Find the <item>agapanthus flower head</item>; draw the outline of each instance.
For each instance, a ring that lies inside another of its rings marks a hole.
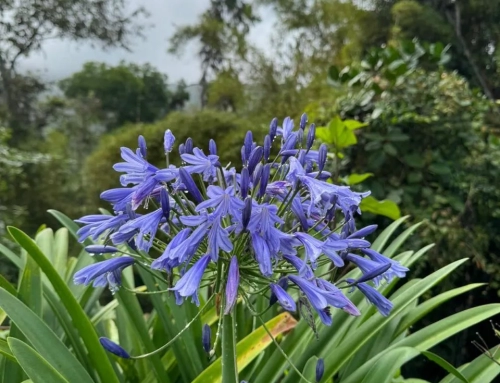
[[[191,137],[179,145],[180,163],[172,164],[168,154],[173,150],[175,139],[171,131],[165,131],[164,144],[167,167],[159,168],[146,161],[146,141],[140,136],[138,151],[121,148],[123,161],[113,166],[121,175],[122,187],[104,191],[101,196],[113,205],[114,215],[88,215],[77,221],[83,225],[78,232],[79,240],[103,241],[102,245],[87,248],[91,253],[112,254],[110,259],[89,266],[75,273],[75,283],[103,286],[109,284],[114,291],[120,286],[122,269],[133,265],[137,256],[141,266],[168,273],[169,289],[174,292],[178,305],[189,299],[199,305],[199,295],[214,291],[218,299],[218,311],[231,316],[239,296],[246,305],[251,294],[270,294],[270,304],[278,303],[285,310],[302,312],[304,304],[311,313],[315,311],[325,325],[332,324],[331,309],[340,309],[353,316],[360,316],[360,311],[346,295],[347,289],[358,289],[386,316],[392,304],[370,285],[405,276],[408,269],[399,263],[371,249],[366,238],[377,228],[373,225],[357,229],[355,219],[360,212],[360,203],[369,193],[358,193],[348,187],[331,184],[327,160],[329,151],[325,144],[315,147],[315,127],[312,123],[306,132],[307,116],[303,114],[296,130],[293,121],[287,116],[279,128],[277,119],[271,120],[269,132],[262,141],[256,142],[256,135],[251,131],[247,132],[241,143],[242,168],[223,166],[225,148],[220,148],[213,139],[208,142],[208,155],[194,145]],[[349,265],[358,266],[362,273],[360,278],[347,283],[339,277],[327,279],[317,271],[327,268],[339,269]],[[124,247],[129,247],[128,256],[116,254]],[[121,352],[105,341],[104,348]],[[299,296],[298,307],[293,297]]]

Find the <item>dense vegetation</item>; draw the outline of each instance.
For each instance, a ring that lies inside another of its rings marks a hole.
[[[338,155],[330,161],[335,178],[349,184],[347,175],[369,173],[352,186],[359,190],[370,189],[376,199],[392,201],[413,222],[425,221],[413,246],[435,243],[412,276],[421,277],[459,258],[470,257],[474,260],[441,286],[447,289],[465,282],[490,282],[488,289],[470,291],[461,301],[442,307],[450,313],[482,303],[498,301],[500,286],[500,192],[497,186],[500,181],[500,110],[496,101],[500,95],[499,32],[500,2],[487,0],[448,1],[444,0],[374,0],[366,2],[333,0],[263,0],[256,2],[213,0],[194,25],[181,26],[164,49],[181,55],[184,44],[197,42],[202,76],[199,82],[201,97],[196,108],[183,109],[188,97],[184,83],[169,88],[167,76],[149,65],[86,63],[80,71],[58,83],[59,92],[46,92],[50,87],[34,75],[17,71],[18,59],[42,48],[44,39],[52,35],[116,46],[126,46],[142,29],[143,8],[127,13],[121,2],[80,0],[71,2],[44,0],[13,8],[0,6],[0,47],[0,91],[0,242],[7,243],[4,224],[13,224],[34,235],[42,224],[58,224],[46,211],[54,207],[73,219],[106,206],[98,200],[99,193],[117,184],[110,166],[119,159],[119,146],[134,146],[139,133],[146,137],[154,162],[163,161],[161,137],[165,129],[175,129],[180,142],[191,136],[200,147],[207,147],[209,138],[215,138],[228,159],[237,164],[242,133],[249,129],[264,131],[271,118],[297,117],[306,110],[310,121],[327,128],[334,120],[356,120],[365,125],[353,132],[348,145],[328,136],[321,137]],[[263,52],[249,42],[248,34],[271,9],[278,18],[271,52]],[[474,331],[452,340],[461,347],[443,346],[448,360],[458,366],[478,354],[469,342],[474,338]],[[387,215],[366,214],[363,223],[390,223]],[[8,263],[3,265],[6,275],[16,278]],[[430,380],[435,371],[430,369],[421,375]]]

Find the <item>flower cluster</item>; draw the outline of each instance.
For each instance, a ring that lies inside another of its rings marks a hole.
[[[165,134],[164,143],[167,166],[161,169],[148,162],[146,141],[140,136],[136,152],[128,148],[121,148],[122,161],[113,167],[119,173],[122,187],[103,192],[101,197],[112,204],[115,215],[91,215],[76,221],[83,224],[78,233],[80,241],[90,238],[95,241],[104,238],[115,246],[99,245],[88,247],[88,251],[94,253],[115,253],[128,246],[127,254],[96,263],[76,272],[74,282],[109,287],[114,291],[120,287],[120,270],[133,264],[169,274],[174,282],[170,289],[175,295],[179,305],[189,298],[198,306],[200,285],[210,286],[223,297],[224,313],[229,314],[239,295],[247,296],[257,292],[270,292],[271,303],[278,303],[287,311],[297,311],[296,297],[316,311],[324,324],[331,325],[330,305],[355,316],[361,313],[344,292],[358,288],[383,315],[388,315],[393,305],[370,284],[377,286],[382,281],[404,276],[409,269],[373,250],[365,237],[375,231],[376,225],[357,230],[354,218],[360,212],[360,201],[370,193],[356,193],[348,187],[331,184],[331,174],[326,170],[327,148],[324,144],[314,150],[315,126],[306,127],[307,117],[303,115],[296,130],[291,118],[286,118],[280,127],[274,118],[262,144],[255,142],[252,132],[246,133],[241,150],[242,169],[222,166],[214,140],[209,142],[207,155],[189,139],[177,146],[182,165],[176,166],[168,163],[176,140],[169,129]],[[329,271],[349,265],[356,265],[363,272],[359,279],[329,280],[318,275],[318,270]]]

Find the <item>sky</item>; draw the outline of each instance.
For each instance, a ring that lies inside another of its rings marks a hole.
[[[178,56],[167,53],[169,37],[174,34],[176,26],[194,23],[202,12],[208,8],[209,0],[128,0],[128,8],[134,9],[141,5],[145,7],[150,14],[145,24],[151,25],[144,30],[144,39],[135,38],[131,47],[132,52],[117,48],[105,50],[98,47],[94,47],[88,42],[77,42],[66,40],[49,40],[44,43],[41,51],[33,53],[29,57],[22,60],[18,68],[22,71],[32,71],[37,73],[46,81],[56,81],[66,77],[79,70],[86,61],[96,61],[103,62],[113,65],[117,64],[122,60],[139,64],[149,63],[168,75],[169,83],[174,83],[183,78],[188,84],[196,83],[199,79],[200,75],[199,63],[196,56],[197,48],[195,43],[188,44],[182,56]],[[260,48],[266,49],[269,45],[269,38],[276,18],[272,13],[266,12],[265,17],[261,15],[263,20],[251,32],[250,41]]]

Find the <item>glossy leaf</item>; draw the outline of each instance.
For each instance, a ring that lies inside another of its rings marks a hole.
[[[70,383],[66,379],[37,352],[25,343],[17,339],[9,337],[8,342],[9,346],[22,368],[34,383]]]
[[[38,352],[44,356],[50,364],[56,368],[59,373],[71,382],[86,382],[91,383],[92,380],[87,372],[69,350],[43,321],[21,301],[10,294],[5,290],[0,288],[0,305],[19,329]]]
[[[31,239],[23,232],[12,227],[8,227],[9,232],[16,242],[24,248],[28,253],[37,263],[45,274],[64,305],[88,350],[89,354],[94,366],[102,380],[108,382],[119,382],[106,354],[99,342],[98,336],[89,319],[80,305],[73,296],[66,283],[59,275],[50,262]]]

